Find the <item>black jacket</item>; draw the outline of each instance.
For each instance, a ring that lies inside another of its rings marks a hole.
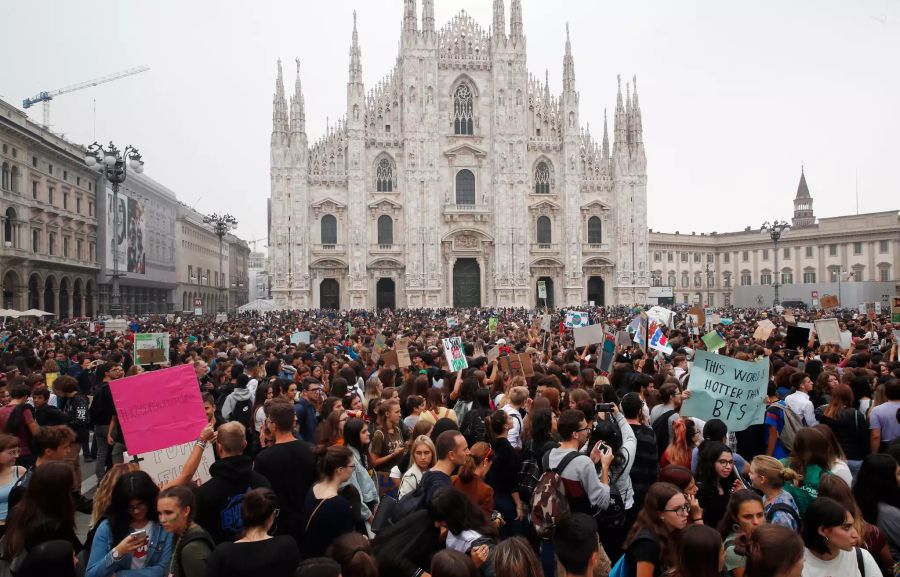
[[[197,499],[197,514],[196,521],[207,530],[217,544],[238,539],[243,528],[240,510],[244,494],[250,489],[263,488],[271,488],[269,481],[262,475],[252,469],[253,463],[249,457],[242,455],[222,459],[214,463],[210,468],[211,479],[198,488],[196,495]]]

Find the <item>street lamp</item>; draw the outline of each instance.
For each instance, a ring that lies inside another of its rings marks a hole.
[[[225,313],[223,293],[226,289],[224,280],[223,269],[223,238],[229,231],[237,227],[238,222],[235,217],[227,213],[221,215],[214,213],[203,217],[204,224],[210,225],[214,233],[218,236],[219,242],[219,278],[217,284],[219,299],[217,313]]]
[[[778,243],[784,231],[791,227],[786,221],[775,220],[771,222],[767,221],[761,226],[761,231],[768,231],[770,237],[774,243],[774,275],[773,279],[774,295],[773,307],[780,305],[779,294],[778,271]]]
[[[88,146],[84,159],[85,163],[90,167],[95,167],[113,187],[113,241],[112,245],[113,259],[112,290],[110,313],[113,318],[119,318],[122,314],[122,308],[119,281],[120,277],[118,252],[119,236],[119,220],[118,199],[119,185],[126,180],[128,166],[138,174],[142,173],[144,163],[138,150],[130,145],[121,151],[111,142],[106,148],[96,142]]]

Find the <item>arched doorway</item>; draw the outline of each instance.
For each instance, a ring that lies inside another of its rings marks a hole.
[[[592,276],[588,278],[587,293],[587,301],[593,301],[595,306],[603,306],[605,303],[605,283],[602,277],[596,276]]]
[[[92,317],[94,316],[94,289],[92,281],[86,281],[85,290],[85,299],[86,303],[85,310],[85,316]]]
[[[552,277],[543,276],[538,278],[535,289],[536,301],[537,306],[541,307],[554,308],[554,285]],[[545,283],[546,291],[546,299],[541,297],[539,288],[538,288],[541,282]]]
[[[2,307],[6,309],[16,309],[15,300],[15,291],[18,284],[16,274],[12,271],[7,271],[3,278],[2,288],[3,292]]]
[[[480,267],[476,259],[472,258],[461,258],[456,261],[453,270],[453,306],[458,308],[475,307],[481,307],[481,297],[480,290],[481,284],[480,271]]]
[[[70,316],[68,303],[69,295],[69,282],[67,278],[61,278],[58,298],[59,304],[58,308],[59,312],[59,319],[67,318]]]
[[[44,299],[43,310],[50,313],[56,313],[56,292],[52,276],[48,277],[45,282],[44,293]]]
[[[320,287],[320,308],[339,310],[340,308],[340,286],[337,280],[332,278],[321,280]]]
[[[376,305],[377,309],[394,309],[396,305],[396,286],[394,280],[389,278],[380,278],[376,284]]]
[[[82,283],[81,279],[75,279],[73,287],[73,309],[72,313],[73,317],[80,317],[83,315],[82,304],[83,293],[82,288]]]
[[[37,275],[33,274],[29,279],[28,292],[28,303],[27,308],[40,309],[39,279]]]

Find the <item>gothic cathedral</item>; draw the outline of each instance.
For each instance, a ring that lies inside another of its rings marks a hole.
[[[286,100],[280,60],[274,98],[269,211],[269,240],[274,299],[279,307],[306,308],[576,306],[592,301],[596,304],[644,303],[649,283],[645,152],[636,81],[618,89],[611,148],[605,119],[600,144],[580,124],[574,62],[567,30],[561,94],[551,94],[547,76],[543,82],[528,73],[521,0],[511,0],[509,26],[505,17],[505,0],[494,0],[493,26],[486,31],[463,10],[441,29],[435,29],[433,0],[424,0],[420,27],[415,0],[405,0],[397,67],[367,92],[362,80],[361,54],[354,15],[345,116],[312,145],[308,143],[299,70],[289,108]]]

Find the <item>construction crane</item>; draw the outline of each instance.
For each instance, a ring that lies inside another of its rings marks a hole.
[[[267,240],[267,238],[263,237],[264,238],[259,238],[246,241],[248,245],[252,245],[253,247],[253,252],[258,252],[257,249],[257,245],[259,242]],[[266,246],[265,244],[264,247]]]
[[[43,103],[43,123],[44,127],[48,127],[50,114],[49,106],[50,100],[57,96],[109,82],[150,70],[149,66],[140,66],[135,68],[130,69],[99,78],[65,87],[55,90],[41,92],[31,98],[27,98],[23,100],[23,108],[27,109],[38,103]]]

